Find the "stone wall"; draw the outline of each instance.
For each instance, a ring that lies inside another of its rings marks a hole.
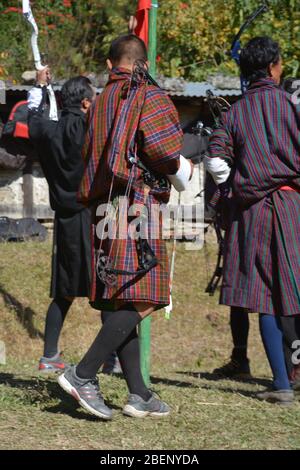
[[[49,200],[49,193],[47,181],[44,177],[42,170],[39,164],[35,163],[33,166],[32,174],[33,176],[33,205],[35,214],[34,218],[46,219],[53,218],[55,213],[51,210]]]
[[[20,170],[16,171],[12,170],[0,170],[0,216],[5,216],[15,218],[19,218],[23,217],[24,194],[23,193],[23,172]]]
[[[36,219],[53,219],[53,212],[50,207],[49,201],[48,186],[41,169],[39,163],[35,163],[22,170],[0,170],[0,216],[5,216],[15,218],[32,217]]]

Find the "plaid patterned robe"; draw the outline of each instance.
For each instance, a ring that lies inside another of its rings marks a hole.
[[[224,115],[223,126],[214,133],[209,146],[210,157],[231,157],[234,161],[232,180],[233,197],[231,203],[231,218],[226,236],[224,277],[221,293],[221,303],[232,306],[241,306],[257,312],[280,315],[291,315],[300,314],[300,107],[293,104],[289,95],[279,88],[272,79],[265,79],[252,85],[242,99],[233,105],[232,109]],[[283,190],[287,186],[295,190]]]
[[[128,159],[136,154],[145,166],[159,175],[175,174],[179,167],[179,156],[182,143],[182,134],[176,109],[166,94],[160,89],[143,81],[131,82],[131,74],[122,69],[114,69],[111,74],[107,86],[101,95],[97,98],[90,115],[88,131],[83,153],[85,162],[85,170],[79,196],[80,200],[96,205],[108,202],[109,194],[112,188],[112,200],[125,193],[131,169]],[[97,252],[100,243],[95,232],[97,220],[94,221],[93,233],[94,256],[92,270],[93,276],[91,300],[96,302],[98,308],[117,308],[117,301],[133,302],[138,301],[147,301],[159,307],[169,304],[169,267],[165,243],[161,239],[147,240],[158,261],[158,265],[143,275],[119,275],[116,287],[105,286],[96,275],[95,268]],[[115,270],[137,271],[138,261],[136,242],[128,237],[126,240],[107,241],[101,245],[105,255],[109,255]],[[161,202],[158,195],[149,190],[142,177],[142,170],[134,166],[134,175],[130,199],[130,203],[145,205],[148,209],[153,205]],[[148,219],[148,237],[155,222]],[[159,222],[157,229],[161,229]]]

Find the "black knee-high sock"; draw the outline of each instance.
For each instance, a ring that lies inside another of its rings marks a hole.
[[[249,329],[249,317],[248,313],[245,309],[238,307],[231,307],[230,316],[230,323],[233,341],[234,347],[232,354],[232,358],[238,361],[245,360],[247,359],[247,348]]]
[[[111,353],[119,348],[124,342],[132,331],[142,319],[136,310],[132,309],[133,310],[120,310],[115,312],[107,318],[90,348],[76,368],[76,372],[79,378],[89,379],[95,377],[100,367]]]
[[[50,358],[54,356],[58,353],[58,342],[60,334],[65,318],[70,307],[73,301],[69,301],[63,298],[58,298],[53,300],[48,309],[46,319],[45,332],[44,355],[45,357]]]
[[[117,353],[119,358],[124,376],[130,393],[133,394],[139,395],[143,400],[148,401],[151,397],[151,393],[146,386],[142,375],[140,363],[140,351],[139,340],[136,327],[130,334],[123,344],[117,349]]]
[[[137,328],[134,328],[122,345],[118,348],[117,352],[125,379],[130,393],[138,395],[144,399],[142,400],[148,401],[151,397],[151,393],[145,384],[142,374],[140,364],[140,351],[139,340],[137,332]],[[114,312],[102,311],[101,315],[102,323],[104,324]]]
[[[103,325],[111,315],[115,313],[116,312],[108,311],[103,311],[105,310],[101,311],[101,319]]]

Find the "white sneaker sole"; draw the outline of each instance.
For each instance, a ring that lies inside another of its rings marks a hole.
[[[127,416],[138,418],[143,418],[148,416],[157,417],[155,418],[165,417],[169,415],[171,411],[169,411],[162,413],[156,412],[144,411],[138,410],[132,406],[127,404],[123,409],[123,414]]]
[[[38,369],[38,372],[45,375],[49,374],[50,375],[61,374],[63,373],[65,369]]]
[[[112,419],[111,415],[110,417],[98,411],[93,408],[85,401],[81,398],[77,391],[65,377],[63,373],[62,375],[59,376],[57,380],[62,389],[76,399],[82,407],[92,414],[105,420],[110,420]]]

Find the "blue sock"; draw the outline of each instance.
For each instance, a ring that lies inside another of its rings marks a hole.
[[[283,347],[283,342],[282,331],[278,324],[276,317],[268,314],[260,314],[259,317],[260,330],[264,346],[273,375],[274,379],[273,385],[276,390],[286,390],[291,388],[288,377],[285,361]]]

